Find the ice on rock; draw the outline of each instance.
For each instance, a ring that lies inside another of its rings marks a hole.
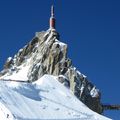
[[[90,90],[90,95],[93,97],[98,97],[99,95],[99,91],[100,90],[96,89],[96,87],[93,87],[91,91]]]

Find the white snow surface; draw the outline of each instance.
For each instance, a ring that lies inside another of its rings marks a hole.
[[[0,120],[110,120],[110,119],[96,113],[91,110],[87,107],[72,94],[70,90],[57,81],[57,77],[49,75],[44,75],[43,77],[32,83],[25,83],[9,81],[0,81]]]

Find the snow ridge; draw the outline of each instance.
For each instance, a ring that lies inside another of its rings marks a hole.
[[[88,108],[73,95],[70,90],[60,83],[58,81],[55,76],[48,75],[44,75],[43,77],[36,81],[32,83],[24,83],[1,81],[0,88],[0,105],[3,104],[6,106],[1,108],[4,109],[0,111],[0,114],[3,114],[5,111],[5,115],[0,119],[4,120],[7,120],[6,116],[9,115],[8,120],[110,120],[92,111]]]

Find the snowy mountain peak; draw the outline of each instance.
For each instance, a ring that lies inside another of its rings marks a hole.
[[[74,95],[91,109],[99,113],[102,113],[102,106],[100,102],[101,95],[98,89],[89,81],[88,81],[87,77],[80,72],[72,65],[72,61],[67,57],[67,44],[60,42],[60,37],[56,30],[54,29],[48,29],[50,30],[40,32],[36,32],[35,37],[26,45],[21,49],[18,52],[13,58],[11,57],[8,58],[4,66],[4,70],[0,72],[0,79],[5,81],[14,81],[11,83],[17,82],[15,81],[21,82],[22,87],[21,90],[26,86],[22,83],[24,81],[29,82],[27,88],[24,90],[22,94],[28,94],[26,89],[31,89],[29,92],[33,92],[33,94],[37,94],[33,91],[36,83],[42,87],[41,84],[45,87],[43,91],[48,91],[46,90],[46,86],[47,84],[47,89],[52,89],[55,87],[57,86],[53,86],[51,82],[48,82],[52,78],[49,76],[55,76],[55,80],[59,81],[63,85],[68,88],[61,88],[63,89],[67,89],[71,90],[73,95]],[[15,87],[13,83],[13,86],[14,90],[20,88],[19,84],[17,83],[18,84],[15,83]],[[60,90],[58,94],[59,97],[59,94],[65,95],[67,93]],[[46,81],[46,78],[43,82],[43,78],[47,75],[47,82]],[[34,82],[33,86],[29,85],[30,83],[31,85],[33,81]],[[38,87],[34,89],[37,91]],[[43,84],[45,81],[46,83],[44,84]],[[50,87],[52,85],[53,88]],[[34,88],[32,89],[30,87]]]

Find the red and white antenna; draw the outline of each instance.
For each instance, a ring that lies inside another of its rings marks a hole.
[[[51,8],[51,12],[50,23],[50,29],[55,29],[55,20],[56,22],[54,15],[54,6],[52,4]]]

